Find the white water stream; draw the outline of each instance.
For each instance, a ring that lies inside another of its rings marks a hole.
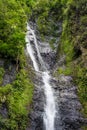
[[[47,69],[40,53],[39,49],[38,44],[34,30],[33,31],[27,23],[27,32],[25,40],[26,40],[27,46],[26,44],[27,49],[27,53],[28,52],[33,63],[33,68],[34,66],[35,71],[40,72],[42,75],[42,79],[44,84],[43,88],[44,86],[44,91],[46,99],[46,104],[44,106],[44,114],[43,119],[45,127],[46,130],[55,130],[54,123],[55,125],[55,120],[56,110],[54,97],[53,92],[52,85],[51,87],[50,81],[51,77],[48,70]],[[42,72],[39,68],[38,62],[36,58],[36,55],[37,53],[37,55],[37,56],[40,64],[43,69],[44,67],[44,69]],[[35,50],[34,50],[32,44],[32,40],[35,48],[35,49]],[[36,53],[35,52],[36,49]]]

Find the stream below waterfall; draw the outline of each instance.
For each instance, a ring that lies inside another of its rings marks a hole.
[[[29,130],[80,130],[80,124],[84,122],[83,119],[82,115],[77,111],[80,109],[81,109],[81,105],[78,100],[78,98],[76,94],[76,87],[72,84],[72,80],[71,77],[67,76],[63,76],[59,77],[59,81],[52,77],[50,73],[49,66],[45,61],[41,53],[45,50],[45,54],[48,49],[46,49],[46,46],[48,46],[48,44],[43,45],[43,43],[39,43],[36,36],[35,31],[28,23],[27,25],[27,32],[25,40],[26,40],[26,46],[27,54],[30,56],[32,63],[34,69],[36,74],[35,89],[34,94],[33,105],[33,109],[30,115],[31,126],[28,127],[31,127],[26,129]],[[44,47],[40,47],[40,45],[42,46]]]

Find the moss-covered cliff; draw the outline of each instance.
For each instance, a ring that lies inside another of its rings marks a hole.
[[[78,87],[78,94],[83,107],[82,111],[85,116],[87,116],[87,1],[85,0],[43,0],[1,0],[0,3],[0,129],[3,130],[18,130],[18,129],[22,130],[26,129],[27,122],[28,118],[28,112],[30,109],[30,105],[32,101],[33,89],[32,77],[33,77],[31,68],[26,64],[26,60],[24,52],[25,45],[26,23],[28,18],[34,22],[36,22],[37,27],[40,33],[43,42],[47,37],[50,44],[53,49],[57,50],[57,62],[63,55],[65,56],[64,67],[58,67],[55,75],[63,74],[68,75],[72,75],[74,80]],[[4,81],[6,76],[10,76],[10,82]],[[60,25],[62,28],[62,34],[60,30],[59,32]],[[61,41],[56,40],[59,36]],[[56,49],[55,43],[58,47]],[[14,72],[13,77],[11,76]]]
[[[35,5],[34,9],[33,10],[33,16],[32,20],[33,20],[37,23],[37,27],[39,30],[41,34],[42,40],[44,40],[45,36],[50,36],[50,35],[54,37],[50,42],[52,47],[54,48],[55,39],[58,37],[60,36],[60,40],[58,43],[57,56],[57,62],[63,55],[65,56],[65,60],[63,64],[66,67],[59,67],[58,65],[58,68],[56,72],[57,76],[59,74],[72,75],[74,80],[78,87],[78,92],[79,98],[83,106],[83,107],[82,111],[85,116],[87,116],[87,12],[87,4],[86,0],[76,0],[78,1],[72,0],[57,0],[51,1],[47,0],[41,1],[39,0]],[[61,37],[57,32],[59,26],[61,26],[57,23],[61,22],[62,24],[62,32]]]
[[[0,3],[0,130],[18,130],[18,129],[22,130],[26,129],[26,127],[28,120],[28,113],[30,110],[30,105],[32,101],[33,91],[32,75],[32,71],[30,67],[27,64],[24,51],[25,45],[26,24],[27,19],[27,15],[28,15],[31,13],[30,8],[27,7],[26,2],[27,1],[7,0],[1,0]]]
[[[86,0],[79,0],[75,1],[75,0],[70,1],[68,0],[65,5],[65,8],[63,5],[62,10],[63,8],[63,29],[60,44],[60,48],[61,48],[59,52],[61,54],[65,54],[66,56],[65,62],[66,60],[65,66],[66,64],[66,69],[58,68],[59,73],[63,73],[67,75],[72,75],[76,84],[77,84],[78,88],[78,94],[80,98],[81,102],[83,105],[83,114],[84,112],[87,117],[87,13],[86,15],[87,9],[87,5]],[[64,5],[64,3],[62,4]]]

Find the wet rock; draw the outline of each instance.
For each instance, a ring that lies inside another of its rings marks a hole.
[[[72,78],[71,77],[67,77],[65,76],[61,78],[61,75],[59,78],[59,87],[62,87],[62,89],[59,89],[59,93],[56,92],[54,93],[57,93],[57,97],[59,98],[56,98],[56,101],[58,105],[56,106],[58,107],[61,118],[61,121],[63,126],[63,130],[79,130],[81,126],[82,126],[86,123],[85,120],[87,121],[87,119],[83,118],[83,117],[80,112],[80,111],[82,108],[81,104],[80,103],[77,95],[77,91],[76,86],[74,86],[72,82]]]
[[[80,130],[81,126],[87,123],[87,119],[83,118],[83,117],[80,112],[80,111],[82,107],[79,101],[77,94],[77,88],[78,87],[74,86],[72,77],[68,76],[60,75],[58,76],[58,80],[54,78],[51,76],[50,84],[52,85],[53,89],[54,97],[56,104],[56,113],[55,126],[55,130]],[[34,81],[35,85],[34,96],[33,98],[32,111],[29,115],[30,123],[30,127],[26,129],[33,130],[45,130],[43,121],[44,107],[46,105],[44,105],[46,101],[44,93],[43,82],[40,73],[36,73],[36,76]],[[56,59],[56,53],[50,49],[50,48],[47,43],[43,45],[40,41],[38,36],[38,40],[40,52],[43,59],[48,70],[49,68],[50,72],[54,67]],[[36,58],[40,68],[40,70],[44,70],[43,69],[37,57]],[[62,58],[61,60],[58,64],[60,67],[63,62],[64,62],[65,56],[63,60]],[[37,54],[35,49],[33,45],[32,46],[35,51],[35,55]],[[36,31],[36,28],[35,29]]]
[[[40,75],[42,74],[38,73],[37,72],[36,79],[34,79],[35,81],[34,82],[38,85],[35,85],[34,96],[33,98],[32,111],[29,115],[30,125],[31,126],[26,129],[28,130],[43,130],[44,125],[43,122],[43,117],[44,107],[45,99],[43,87],[42,78],[41,80]]]
[[[1,103],[3,104],[0,106],[0,114],[3,118],[7,118],[8,117],[8,113],[7,108],[5,103]]]
[[[52,68],[54,65],[56,61],[55,52],[50,52],[48,53],[43,53],[41,54],[43,58],[43,59],[49,66],[48,70],[49,69],[53,69]]]
[[[3,84],[1,85],[5,86],[7,84],[11,83],[15,80],[16,72],[16,65],[10,64],[7,66],[6,64],[5,71],[5,72],[3,80]]]
[[[4,60],[0,59],[0,67],[3,67],[4,65]]]

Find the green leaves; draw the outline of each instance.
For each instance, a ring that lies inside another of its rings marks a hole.
[[[0,45],[0,53],[5,56],[10,57],[12,57],[16,59],[18,57],[19,53],[23,53],[20,51],[24,50],[22,48],[24,47],[25,43],[24,39],[25,35],[25,31],[26,23],[25,24],[26,20],[26,16],[23,8],[21,4],[22,3],[20,3],[15,0],[11,0],[7,1],[9,0],[3,1],[1,0],[0,5],[0,36],[1,40]]]
[[[31,81],[30,77],[28,77],[28,74],[24,68],[25,59],[24,55],[25,39],[26,24],[27,18],[26,13],[28,9],[26,5],[26,0],[0,0],[0,55],[1,55],[8,58],[8,60],[11,59],[16,61],[17,67],[17,69],[20,63],[20,73],[18,69],[18,74],[15,80],[12,84],[7,84],[6,86],[0,87],[0,108],[2,109],[3,104],[5,104],[5,108],[7,112],[7,116],[5,119],[2,114],[1,116],[0,114],[0,128],[3,130],[25,130],[26,128],[26,127],[28,116],[27,106],[29,106],[30,105],[32,101],[33,91],[33,84]],[[0,68],[0,85],[2,84],[4,73],[4,69],[2,68]]]
[[[33,91],[34,87],[33,89],[33,84],[31,80],[28,76],[28,74],[29,74],[27,70],[23,69],[21,69],[19,73],[18,73],[16,78],[14,82],[11,84],[7,84],[6,86],[2,87],[0,87],[0,108],[4,102],[6,108],[8,112],[8,117],[4,119],[0,114],[0,126],[3,126],[0,128],[7,130],[13,130],[17,129],[16,130],[20,129],[21,130],[25,130],[26,128],[27,123],[28,119],[28,112],[31,110],[26,108],[30,106],[28,105],[30,105],[32,101]],[[1,76],[3,72],[3,71],[2,67],[1,70]]]

